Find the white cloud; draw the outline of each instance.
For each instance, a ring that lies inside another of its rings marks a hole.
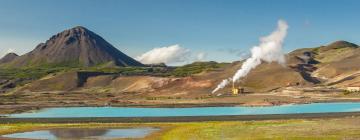
[[[207,55],[205,52],[201,52],[199,53],[198,53],[196,57],[197,61],[201,61],[205,60],[205,59]]]
[[[181,46],[177,44],[166,47],[156,48],[155,48],[141,55],[136,57],[136,61],[137,60],[145,64],[162,63],[170,64],[173,63],[181,63],[186,62],[190,59],[191,55],[191,51],[188,49],[180,47]]]

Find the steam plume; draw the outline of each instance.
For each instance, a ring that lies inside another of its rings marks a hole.
[[[225,79],[211,92],[214,93],[220,89],[224,88],[231,80],[231,78],[227,78],[229,79]]]
[[[260,65],[262,61],[268,62],[268,63],[272,62],[276,62],[282,65],[286,64],[285,63],[285,59],[284,55],[282,51],[283,42],[286,36],[288,27],[287,23],[283,20],[279,20],[278,23],[277,29],[270,34],[270,35],[260,38],[260,43],[258,46],[254,46],[251,50],[251,57],[246,60],[241,67],[235,74],[232,78],[232,82],[236,82],[237,81],[241,78],[245,76],[253,69]],[[213,92],[213,93],[222,88],[226,86],[229,82],[223,82],[225,81],[221,82]]]

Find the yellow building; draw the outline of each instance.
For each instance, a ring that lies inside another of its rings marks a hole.
[[[233,82],[232,90],[232,94],[237,95],[244,92],[244,89],[242,88],[235,88],[235,86]]]
[[[239,89],[237,88],[232,88],[232,93],[235,95],[239,94]]]

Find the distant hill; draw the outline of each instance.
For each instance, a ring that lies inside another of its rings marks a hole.
[[[0,65],[2,63],[6,63],[11,61],[18,57],[19,56],[15,53],[10,53],[6,54],[3,58],[0,59]]]
[[[298,49],[286,54],[286,66],[284,67],[275,63],[264,63],[250,72],[247,76],[240,80],[238,84],[236,84],[244,87],[248,90],[255,91],[268,91],[289,86],[309,86],[326,85],[340,87],[344,87],[352,85],[360,85],[360,50],[358,45],[345,41],[337,41],[327,45],[311,48],[306,48]],[[235,62],[225,68],[221,71],[211,72],[202,75],[200,79],[208,79],[216,82],[213,83],[219,83],[222,79],[230,77],[241,67],[243,61],[239,62]],[[221,91],[229,91],[230,86],[229,86]]]
[[[99,69],[91,69],[91,74],[84,71],[66,71],[63,73],[54,73],[37,80],[33,81],[25,86],[20,91],[72,91],[76,91],[100,93],[105,92],[120,93],[141,93],[147,96],[171,96],[175,95],[185,97],[205,96],[210,94],[211,92],[222,80],[233,76],[236,71],[242,66],[243,61],[238,61],[231,63],[203,62],[196,62],[187,65],[176,67],[163,67],[163,65],[156,65],[145,68],[141,67],[136,68],[132,67],[118,67],[114,69],[110,68]],[[288,87],[304,87],[327,86],[342,88],[350,86],[360,86],[360,50],[358,45],[344,41],[337,41],[327,45],[311,48],[306,48],[298,49],[286,54],[286,65],[284,66],[274,63],[263,63],[254,69],[245,77],[234,85],[244,87],[246,92],[263,92],[280,91]],[[231,84],[218,92],[225,93],[230,92]],[[24,74],[16,74],[17,78]],[[133,94],[136,98],[138,94]],[[102,71],[103,73],[97,74]]]
[[[5,66],[12,67],[20,67],[25,66],[30,67],[46,65],[55,66],[75,66],[86,67],[110,63],[119,66],[144,66],[144,65],[123,53],[114,47],[100,36],[89,30],[84,27],[78,26],[71,29],[66,30],[53,36],[48,40],[44,43],[37,45],[35,49],[28,53],[24,55],[18,57],[12,61],[6,62]]]

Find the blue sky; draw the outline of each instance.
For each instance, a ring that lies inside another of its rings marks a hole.
[[[30,51],[38,44],[45,41],[52,35],[63,30],[79,25],[86,27],[102,36],[120,50],[133,57],[137,56],[156,47],[163,47],[178,44],[182,47],[189,49],[194,53],[206,52],[206,60],[227,61],[232,61],[241,59],[234,53],[239,51],[246,52],[253,46],[258,44],[259,37],[267,35],[276,28],[277,20],[282,19],[286,20],[290,26],[284,47],[287,52],[298,48],[319,46],[338,40],[346,40],[360,45],[360,26],[359,9],[360,1],[356,0],[237,0],[60,0],[0,0],[0,51],[11,49],[20,54]]]

